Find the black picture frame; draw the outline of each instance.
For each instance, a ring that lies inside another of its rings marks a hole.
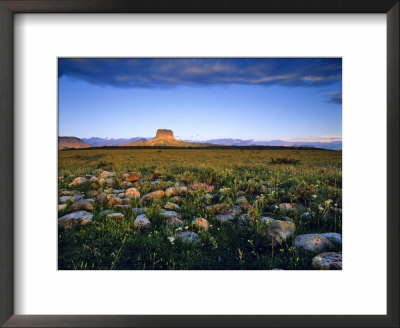
[[[399,117],[399,0],[272,0],[268,1],[246,0],[204,0],[198,1],[176,0],[31,0],[24,1],[14,0],[0,0],[0,108],[1,112],[0,127],[0,180],[1,184],[0,193],[1,210],[0,225],[0,323],[6,327],[159,327],[164,326],[187,327],[326,327],[399,327],[399,168],[399,152],[400,148]],[[92,315],[14,315],[13,280],[13,195],[14,191],[13,184],[14,168],[13,153],[13,18],[15,13],[385,13],[387,18],[387,315],[314,315],[293,315],[289,316],[273,315],[237,316],[215,315],[211,316],[163,315],[138,316],[122,315],[113,316]]]

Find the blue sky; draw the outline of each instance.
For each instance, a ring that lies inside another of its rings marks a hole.
[[[135,137],[154,137],[158,128],[172,129],[177,138],[185,140],[202,140],[222,138],[233,138],[263,140],[276,139],[295,140],[299,139],[322,140],[337,138],[342,139],[342,61],[337,58],[280,59],[276,58],[254,59],[204,59],[65,59],[59,59],[59,136],[126,138]]]

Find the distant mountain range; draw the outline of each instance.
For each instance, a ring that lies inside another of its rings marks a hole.
[[[62,149],[81,148],[88,148],[92,147],[91,145],[86,143],[80,139],[75,137],[58,137],[58,149]]]
[[[273,140],[234,139],[230,138],[212,139],[203,141],[185,140],[177,140],[174,136],[173,131],[165,129],[158,129],[155,138],[145,138],[141,137],[112,139],[95,137],[89,138],[84,138],[80,139],[75,137],[59,137],[59,149],[96,147],[111,146],[164,146],[187,147],[204,147],[216,145],[229,146],[276,146],[299,147],[310,147],[327,149],[332,150],[342,150],[342,141],[337,140],[324,142],[320,141],[295,141]]]

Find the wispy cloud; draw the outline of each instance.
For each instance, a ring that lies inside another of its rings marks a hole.
[[[340,91],[334,91],[332,92],[326,93],[326,95],[328,98],[327,102],[341,105],[342,103],[342,92]]]
[[[270,141],[279,139],[280,140],[288,142],[333,142],[342,141],[342,136],[334,136],[324,135],[322,136],[317,136],[297,137],[285,138],[267,139],[255,140],[258,141]]]
[[[342,72],[342,63],[340,58],[229,58],[219,59],[207,58],[197,59],[177,58],[173,59],[167,58],[149,59],[151,58],[133,59],[124,58],[116,59],[90,58],[59,58],[59,77],[65,76],[99,85],[106,85],[123,88],[138,87],[148,88],[167,87],[182,85],[196,86],[229,84],[268,85],[276,84],[290,86],[318,86],[331,84],[341,80]]]

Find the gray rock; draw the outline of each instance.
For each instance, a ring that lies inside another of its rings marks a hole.
[[[118,193],[117,197],[121,198],[121,199],[125,198],[125,193]]]
[[[67,204],[58,204],[58,211],[61,211],[66,209],[67,208]]]
[[[243,214],[239,217],[238,221],[238,225],[243,227],[246,226],[250,225],[251,219],[250,215],[248,214]]]
[[[183,226],[184,224],[184,222],[176,217],[170,219],[168,219],[167,224],[169,226],[177,226],[175,227]]]
[[[119,219],[123,219],[125,218],[123,214],[121,213],[110,213],[106,215],[108,216],[106,217],[110,218]]]
[[[84,199],[77,201],[73,202],[71,206],[69,208],[70,211],[78,211],[80,210],[93,211],[93,199]]]
[[[269,236],[274,243],[275,245],[279,245],[282,241],[286,241],[294,234],[295,228],[295,224],[292,222],[271,219],[269,222],[268,233]]]
[[[65,215],[58,219],[58,224],[61,226],[70,226],[80,224],[80,225],[84,225],[92,221],[93,215],[92,213],[84,211],[78,211]]]
[[[300,218],[304,220],[311,220],[312,218],[311,214],[308,212],[304,212],[306,213],[301,214]]]
[[[168,211],[161,209],[159,214],[163,217],[168,219],[177,218],[179,219],[180,218],[180,214],[174,211]]]
[[[245,196],[243,196],[239,197],[236,201],[236,203],[238,206],[242,206],[248,203],[248,202]]]
[[[171,202],[167,202],[164,206],[165,209],[170,210],[179,210],[180,208],[180,206],[176,204]]]
[[[321,234],[304,234],[296,236],[295,242],[295,246],[297,251],[316,252],[322,253],[333,248],[333,244],[325,237],[320,235]]]
[[[97,197],[98,202],[101,204],[106,203],[108,199],[107,196],[109,195],[105,192],[101,192],[103,193],[100,193]]]
[[[142,214],[137,216],[134,222],[134,227],[139,228],[137,229],[145,230],[149,228],[150,226],[150,221],[146,215],[144,214]]]
[[[118,209],[129,209],[133,206],[127,204],[123,204],[121,205],[115,205],[115,208]]]
[[[145,212],[146,211],[142,208],[132,208],[133,215],[134,214],[139,214],[137,215],[141,214],[144,214]]]
[[[151,181],[150,184],[151,185],[155,185],[160,183],[162,181],[158,180],[153,180],[155,181]]]
[[[325,252],[318,255],[313,258],[312,263],[313,268],[323,270],[342,270],[342,253],[329,252]]]
[[[176,203],[178,204],[182,204],[184,200],[184,198],[180,196],[175,196],[170,198],[170,202]]]
[[[338,233],[330,232],[326,233],[322,233],[321,236],[323,236],[336,245],[341,246],[342,244],[342,234]]]
[[[111,210],[104,210],[100,212],[99,215],[102,216],[107,216],[109,214],[114,212]]]
[[[226,222],[232,220],[237,216],[235,215],[239,215],[241,212],[240,208],[238,206],[234,206],[224,213],[216,215],[216,219],[221,222]]]
[[[181,195],[187,191],[187,188],[184,186],[180,186],[182,187],[171,187],[166,189],[165,192],[166,197],[177,196]]]
[[[103,171],[99,174],[99,179],[102,179],[111,178],[115,176],[115,172]]]
[[[198,234],[194,232],[190,231],[184,231],[186,232],[182,232],[177,235],[177,238],[181,239],[183,242],[190,243],[196,243],[200,241],[200,238]]]

